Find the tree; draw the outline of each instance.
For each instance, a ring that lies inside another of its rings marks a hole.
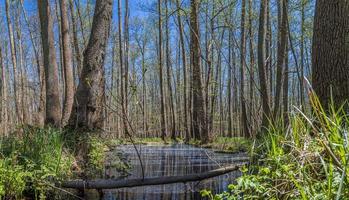
[[[121,97],[121,104],[122,114],[122,118],[124,133],[127,134],[128,134],[127,114],[126,108],[125,105],[125,101],[127,101],[126,96],[126,91],[124,86],[125,82],[124,80],[126,79],[124,72],[124,61],[123,63],[124,58],[122,41],[122,37],[121,12],[121,0],[118,0],[118,35],[119,51],[120,71],[121,81],[120,79]]]
[[[40,20],[41,33],[42,49],[44,60],[45,75],[46,89],[46,111],[45,124],[54,126],[59,127],[61,124],[61,117],[62,113],[61,109],[59,89],[58,70],[58,66],[56,60],[56,53],[54,43],[53,27],[53,23],[50,12],[50,6],[48,1],[38,0],[38,8]]]
[[[246,45],[245,30],[245,26],[246,0],[242,0],[241,13],[241,32],[240,49],[240,63],[241,67],[240,72],[240,89],[241,93],[240,97],[241,105],[241,119],[242,135],[245,136],[249,136],[249,131],[248,124],[246,107],[244,91],[245,83],[244,84],[245,79],[246,55],[245,57],[246,51]]]
[[[65,96],[63,109],[62,124],[65,125],[68,121],[70,117],[71,112],[74,100],[74,78],[73,74],[72,57],[70,34],[69,23],[67,11],[67,0],[61,0],[60,2],[61,16],[61,33],[62,37],[63,57],[64,76],[65,80]]]
[[[166,40],[165,44],[166,48],[166,59],[167,79],[167,83],[169,98],[170,110],[172,122],[171,134],[171,138],[172,140],[176,140],[175,130],[176,128],[176,122],[175,115],[174,102],[171,81],[171,69],[172,67],[171,62],[170,43],[169,45],[170,40],[169,25],[169,19],[167,18],[171,17],[168,15],[168,0],[166,0],[165,3],[166,7],[165,8],[165,14],[166,18],[165,23],[165,30]]]
[[[74,111],[70,118],[70,125],[74,125],[80,128],[86,128],[84,129],[94,130],[103,128],[104,117],[103,116],[103,111],[105,103],[105,88],[104,67],[105,53],[109,34],[112,15],[112,0],[97,0],[96,2],[93,19],[91,32],[88,44],[84,52],[83,67],[79,84],[75,96],[74,107]]]
[[[10,11],[10,4],[9,0],[6,0],[5,3],[6,14],[8,30],[9,42],[10,40],[11,57],[13,73],[13,78],[14,98],[15,108],[17,115],[17,120],[20,124],[21,123],[23,122],[22,113],[20,107],[20,102],[19,95],[17,89],[17,77],[18,79],[17,70],[17,65],[16,54],[15,45],[14,34],[11,20]]]
[[[203,143],[207,143],[209,138],[208,139],[208,134],[204,109],[204,101],[203,97],[201,77],[200,58],[200,40],[198,18],[198,0],[191,0],[190,23],[190,49],[191,53],[192,75],[192,80],[193,106],[193,132],[195,139],[199,139]]]
[[[266,27],[267,5],[268,0],[261,0],[260,5],[259,23],[258,36],[257,52],[258,54],[258,66],[259,78],[261,94],[262,108],[262,128],[263,128],[267,127],[270,116],[269,97],[267,85],[266,70],[265,54],[264,49],[265,49]]]
[[[278,29],[279,33],[279,37],[280,41],[278,43],[277,58],[276,69],[277,67],[276,78],[276,89],[275,100],[274,111],[273,115],[275,120],[278,116],[280,108],[281,94],[283,74],[283,69],[285,58],[286,51],[287,33],[287,19],[288,15],[287,10],[287,0],[281,0],[278,4],[279,11],[281,14],[278,20],[279,21],[279,25]]]
[[[182,63],[183,79],[183,104],[184,126],[184,130],[185,138],[186,142],[189,142],[190,137],[189,136],[188,121],[187,102],[187,77],[186,72],[187,74],[186,55],[185,51],[184,38],[184,34],[183,27],[180,10],[180,5],[179,0],[176,0],[176,6],[178,10],[177,17],[179,33],[180,46]]]
[[[158,16],[159,14],[158,21],[158,32],[159,36],[158,54],[159,76],[160,82],[159,88],[160,86],[160,100],[161,111],[160,121],[161,137],[164,141],[165,140],[166,134],[165,115],[164,100],[163,81],[163,73],[162,50],[162,26],[161,7],[161,0],[158,0]]]
[[[312,82],[314,90],[318,96],[321,104],[328,110],[332,99],[335,108],[339,108],[344,103],[348,100],[349,96],[349,41],[349,0],[335,0],[331,1],[321,0],[317,0],[316,4],[314,20],[314,29],[312,48]],[[348,105],[344,108],[348,111]]]
[[[8,106],[7,99],[7,85],[6,72],[6,68],[3,61],[2,49],[0,46],[0,56],[1,74],[1,89],[0,87],[1,93],[0,93],[2,101],[1,101],[0,107],[1,105],[1,112],[2,114],[0,115],[2,126],[2,128],[5,134],[7,134],[8,122],[8,111],[7,104]]]

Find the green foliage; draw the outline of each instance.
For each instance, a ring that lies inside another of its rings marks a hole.
[[[254,157],[259,160],[247,169],[243,169],[243,175],[233,184],[229,185],[229,191],[215,195],[208,191],[203,191],[201,194],[212,199],[300,199],[304,200],[309,199],[346,199],[349,195],[349,189],[348,185],[349,177],[348,173],[349,167],[349,148],[348,133],[349,117],[344,110],[343,107],[337,110],[332,108],[328,111],[324,111],[316,97],[312,96],[311,101],[313,110],[312,115],[305,115],[303,112],[296,108],[294,112],[290,114],[288,127],[284,127],[280,125],[271,125],[267,132],[263,135],[258,147],[253,153]]]
[[[89,170],[96,172],[102,172],[103,168],[104,170],[105,155],[105,151],[107,151],[107,146],[99,138],[91,136],[88,141],[89,145],[88,158]]]
[[[0,139],[0,200],[2,197],[9,198],[13,198],[18,199],[24,195],[33,197],[43,199],[51,192],[51,187],[49,187],[49,182],[54,181],[58,181],[63,178],[71,175],[71,168],[73,157],[63,147],[64,142],[63,141],[61,132],[55,129],[48,128],[44,129],[25,127],[22,130],[21,135],[15,134],[11,134],[17,136],[12,136]]]

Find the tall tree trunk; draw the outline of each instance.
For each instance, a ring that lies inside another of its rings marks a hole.
[[[6,137],[8,133],[8,109],[7,105],[8,100],[7,95],[7,85],[6,72],[6,68],[3,61],[2,49],[0,46],[0,56],[1,74],[1,100],[2,98],[1,105],[1,111],[2,115],[0,116],[1,118],[2,127],[1,127]]]
[[[177,16],[179,31],[181,55],[182,61],[183,81],[183,104],[184,126],[185,138],[186,142],[189,142],[190,137],[189,136],[188,121],[188,117],[187,94],[187,78],[186,71],[187,73],[186,57],[184,41],[184,34],[180,11],[178,11]],[[178,10],[180,7],[180,5],[179,0],[176,0],[176,5]]]
[[[27,80],[25,71],[23,50],[22,33],[20,25],[20,11],[17,4],[16,10],[15,23],[15,30],[17,37],[17,42],[18,40],[17,47],[18,51],[19,67],[19,75],[20,81],[19,79],[20,86],[20,90],[18,94],[20,99],[21,105],[20,107],[22,115],[22,121],[25,125],[29,123],[28,118],[28,110],[27,110],[29,102],[26,101],[27,99],[25,90],[26,86],[26,80]]]
[[[125,79],[124,68],[124,64],[123,60],[124,60],[122,37],[121,12],[121,0],[118,0],[118,33],[119,49],[119,53],[120,69],[121,81],[120,79],[121,95],[121,99],[122,115],[122,119],[124,134],[128,135],[128,133],[127,112],[125,106],[125,101],[127,101],[127,99],[125,99],[126,93],[124,85],[125,85]]]
[[[129,71],[129,5],[128,0],[125,0],[125,7],[124,26],[124,59],[124,86],[125,86],[124,90],[124,94],[125,112],[125,116],[128,117],[128,103],[129,99],[128,97]]]
[[[266,72],[265,51],[264,53],[265,48],[266,28],[267,4],[268,0],[261,0],[260,7],[259,21],[258,42],[257,50],[258,54],[258,64],[259,78],[261,94],[262,108],[262,129],[267,128],[270,117],[269,97],[267,85]]]
[[[228,77],[227,90],[228,108],[228,120],[227,118],[228,124],[228,137],[232,137],[233,136],[232,123],[232,102],[231,104],[232,96],[232,75],[232,30],[229,30],[228,39],[229,46],[228,49],[228,70]]]
[[[35,42],[34,35],[33,37],[33,32],[30,28],[29,24],[29,20],[25,11],[23,4],[23,0],[20,1],[20,2],[26,24],[29,31],[30,37],[31,42],[33,47],[35,58],[37,66],[37,73],[39,77],[39,84],[40,90],[39,105],[38,112],[36,118],[36,125],[43,126],[44,124],[44,120],[46,101],[46,92],[45,79],[44,66],[40,63],[40,59],[39,52],[37,48],[37,44]]]
[[[5,2],[6,14],[8,30],[9,40],[10,41],[11,57],[13,73],[13,80],[14,96],[14,100],[15,108],[17,116],[17,121],[20,123],[24,122],[23,121],[22,114],[20,108],[21,107],[20,104],[19,95],[17,89],[17,64],[15,47],[14,34],[11,20],[10,11],[10,4],[9,0],[6,0]]]
[[[63,57],[64,76],[65,80],[65,96],[63,108],[62,125],[66,125],[70,117],[71,112],[74,100],[74,80],[73,75],[72,56],[70,36],[69,22],[68,18],[67,9],[67,0],[60,0],[61,18],[61,33],[62,37]]]
[[[146,76],[146,71],[147,71],[145,63],[145,41],[142,46],[142,95],[142,101],[143,113],[142,111],[143,119],[143,131],[145,136],[147,135],[148,131],[148,122],[147,115],[148,111],[147,96],[147,92],[146,81],[147,83]]]
[[[89,41],[86,49],[84,55],[83,67],[80,81],[75,95],[74,108],[73,112],[70,118],[70,124],[77,126],[80,128],[86,128],[90,130],[94,130],[103,128],[104,117],[103,113],[105,102],[105,89],[104,64],[107,43],[109,35],[112,13],[112,0],[97,0],[95,7],[91,32]]]
[[[77,24],[76,19],[74,13],[74,8],[73,1],[75,0],[70,0],[69,2],[69,6],[72,23],[73,38],[73,42],[75,54],[77,64],[78,78],[80,77],[83,65],[83,61],[81,53],[79,44],[77,28]]]
[[[280,37],[280,41],[278,44],[277,58],[276,69],[277,70],[276,75],[276,89],[274,105],[274,110],[273,117],[276,121],[279,114],[281,97],[283,73],[283,66],[285,59],[286,48],[287,36],[287,16],[288,18],[287,7],[288,5],[287,0],[281,0],[279,3],[279,8],[281,15],[279,19],[279,25],[278,29]]]
[[[245,29],[245,25],[246,5],[246,0],[242,0],[241,13],[241,31],[240,36],[241,34],[240,47],[240,68],[241,66],[240,73],[240,88],[241,114],[241,126],[242,136],[249,137],[250,135],[248,125],[247,113],[246,108],[244,91],[245,85],[244,80],[245,82],[245,77],[246,57],[245,52],[246,54],[246,46]]]
[[[313,87],[317,95],[324,108],[328,110],[332,98],[334,107],[338,109],[344,102],[348,103],[349,91],[349,47],[348,43],[349,33],[349,0],[334,0],[330,1],[324,0],[317,0],[315,9],[313,43],[312,50],[313,57],[312,58],[312,79]],[[348,104],[344,107],[347,112],[349,111],[349,107]]]
[[[39,18],[40,16],[41,33],[42,47],[44,59],[45,74],[46,88],[46,111],[45,124],[52,125],[58,127],[61,125],[61,116],[62,112],[61,110],[59,89],[58,70],[58,66],[56,60],[56,53],[54,43],[53,24],[50,12],[50,7],[48,1],[38,0]]]
[[[171,67],[171,59],[170,46],[169,42],[170,42],[169,23],[168,8],[168,0],[166,0],[165,3],[166,4],[165,13],[166,18],[165,23],[166,44],[166,58],[167,78],[167,84],[169,96],[169,100],[171,116],[170,118],[172,119],[171,138],[172,140],[176,140],[176,121],[175,114],[174,103],[171,78],[172,72]]]
[[[283,115],[284,127],[287,127],[288,123],[288,106],[289,102],[288,101],[289,77],[288,71],[289,69],[288,64],[289,60],[288,51],[288,43],[286,39],[286,52],[284,62],[284,67],[283,92]]]
[[[253,24],[252,21],[252,15],[253,9],[252,0],[249,0],[248,9],[248,19],[249,27],[248,25],[249,43],[249,57],[250,59],[249,63],[250,67],[249,68],[250,74],[249,91],[250,89],[249,102],[250,102],[249,106],[249,110],[250,132],[253,133],[254,131],[254,122],[253,118],[254,112],[254,82],[255,64],[254,45],[254,37],[252,29]]]
[[[190,24],[190,44],[192,69],[193,83],[192,87],[193,97],[193,132],[196,139],[200,139],[202,143],[207,143],[209,138],[208,139],[208,134],[206,124],[206,120],[204,110],[204,101],[203,97],[201,77],[200,58],[200,40],[198,18],[198,0],[191,0]]]
[[[160,101],[161,111],[160,121],[161,137],[164,141],[165,140],[166,134],[165,115],[164,99],[163,82],[163,75],[162,51],[162,28],[161,5],[161,0],[158,0],[158,16],[159,14],[158,21],[158,27],[159,25],[158,32],[159,36],[158,34],[159,39],[158,43],[158,63],[159,67],[160,91]]]
[[[300,97],[302,109],[306,109],[303,107],[305,106],[304,89],[304,80],[303,82],[304,76],[304,45],[305,27],[305,6],[307,2],[307,0],[302,0],[301,3],[301,26],[300,51],[300,56],[301,62],[300,60],[301,65],[300,68],[300,72],[301,80],[299,84],[300,90]]]

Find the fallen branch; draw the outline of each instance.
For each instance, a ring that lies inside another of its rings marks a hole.
[[[179,176],[173,176],[150,178],[139,178],[123,180],[104,179],[96,180],[89,180],[85,181],[81,180],[66,181],[56,185],[64,188],[87,189],[111,189],[120,188],[141,186],[152,185],[159,185],[175,183],[184,183],[188,182],[199,181],[210,178],[225,174],[230,172],[238,170],[242,165],[247,164],[245,163],[238,165],[234,165],[220,168],[203,173],[198,174],[194,174]]]

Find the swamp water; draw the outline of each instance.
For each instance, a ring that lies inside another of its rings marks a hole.
[[[246,158],[246,154],[235,154],[217,153],[212,150],[192,146],[183,144],[177,144],[173,145],[160,146],[144,145],[136,145],[141,155],[144,168],[145,177],[155,177],[176,176],[192,174],[205,172],[225,166],[242,162],[242,158]],[[186,183],[178,183],[165,185],[147,186],[143,186],[139,187],[104,190],[104,200],[184,200],[201,199],[200,194],[200,190],[205,189],[211,190],[215,193],[219,193],[227,190],[228,185],[241,175],[241,171],[235,171],[230,173],[201,181]],[[118,147],[117,151],[122,151],[129,161],[132,167],[130,174],[124,179],[141,178],[142,174],[141,166],[134,148],[131,144]]]

